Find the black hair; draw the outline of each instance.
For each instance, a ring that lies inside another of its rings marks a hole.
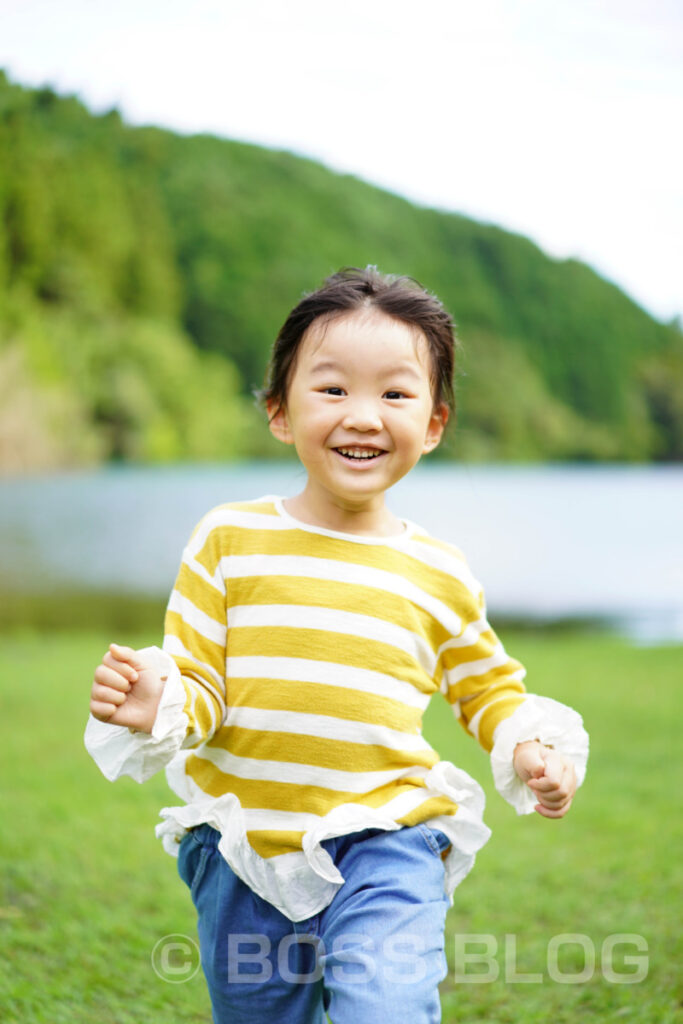
[[[319,289],[306,295],[292,310],[282,326],[274,343],[265,387],[259,396],[275,414],[286,402],[287,391],[299,348],[307,331],[315,321],[322,319],[326,322],[361,309],[377,310],[420,331],[427,341],[431,365],[431,378],[434,406],[446,405],[455,412],[453,379],[456,347],[455,326],[451,316],[438,298],[411,277],[381,274],[376,267],[369,266],[364,269],[352,267],[343,268],[326,279]]]

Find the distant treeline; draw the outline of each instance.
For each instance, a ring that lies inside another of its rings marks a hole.
[[[251,395],[262,383],[272,338],[294,302],[339,266],[376,264],[382,271],[411,274],[442,298],[457,320],[462,347],[457,385],[458,425],[449,434],[442,455],[467,459],[680,459],[683,455],[683,338],[679,326],[659,324],[619,290],[580,262],[550,260],[530,240],[457,215],[428,209],[294,155],[207,136],[182,137],[157,128],[130,128],[115,110],[95,117],[77,99],[13,84],[0,72],[0,468],[6,471],[72,466],[113,459],[146,460],[218,459],[280,454]]]

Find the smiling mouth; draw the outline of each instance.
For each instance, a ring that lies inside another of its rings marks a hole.
[[[384,450],[376,448],[367,448],[351,446],[352,447],[338,447],[333,449],[339,454],[349,461],[371,461],[386,453]]]

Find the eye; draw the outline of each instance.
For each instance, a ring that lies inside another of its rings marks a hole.
[[[344,394],[343,388],[333,386],[331,387],[327,387],[322,389],[322,393],[331,395],[336,397],[341,396]]]
[[[383,397],[387,399],[394,400],[406,398],[407,396],[405,393],[399,390],[392,390],[385,392]]]

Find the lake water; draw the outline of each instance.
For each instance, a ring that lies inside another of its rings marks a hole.
[[[464,549],[475,575],[484,583],[491,618],[537,619],[596,618],[617,624],[640,641],[683,640],[683,467],[471,466],[436,463],[420,465],[389,494],[393,510]],[[0,562],[3,591],[41,593],[78,589],[157,595],[169,593],[186,538],[199,517],[215,504],[273,494],[294,495],[302,488],[306,476],[296,463],[238,465],[108,468],[96,471],[3,480],[0,484]]]

